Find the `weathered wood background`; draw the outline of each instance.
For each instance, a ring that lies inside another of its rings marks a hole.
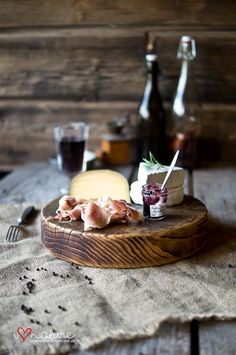
[[[165,0],[98,1],[80,0],[0,0],[0,170],[8,170],[27,161],[47,159],[54,155],[53,127],[54,123],[74,119],[88,120],[92,125],[90,147],[94,149],[99,148],[99,140],[107,122],[113,117],[130,112],[134,120],[145,83],[144,42],[144,33],[149,31],[156,35],[158,42],[160,69],[160,89],[168,111],[175,91],[179,73],[179,64],[176,59],[176,52],[180,35],[187,34],[194,36],[197,42],[198,56],[195,66],[195,74],[202,106],[203,129],[202,134],[202,163],[236,163],[236,15],[236,2],[231,0],[219,1],[202,0],[198,1],[190,0],[179,1]]]

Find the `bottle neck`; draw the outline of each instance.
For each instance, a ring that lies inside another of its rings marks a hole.
[[[158,72],[158,63],[157,61],[153,61],[151,62],[147,61],[147,74],[148,80],[152,86],[152,87],[157,88]]]
[[[189,73],[190,65],[190,61],[188,59],[184,58],[183,57],[181,68],[179,81],[177,89],[177,95],[182,97],[185,89]]]
[[[185,57],[182,60],[180,75],[176,93],[173,108],[173,110],[177,116],[184,116],[186,113],[186,109],[184,103],[184,95],[186,98],[186,93],[188,96],[187,89],[188,81],[190,80],[191,76],[191,62],[192,61]]]
[[[147,80],[142,100],[139,111],[140,115],[144,120],[148,120],[154,114],[150,111],[157,110],[162,110],[162,102],[161,97],[158,90],[158,63],[156,59],[156,58],[153,60],[146,60],[147,68]]]

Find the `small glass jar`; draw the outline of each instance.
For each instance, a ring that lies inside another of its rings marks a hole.
[[[143,207],[143,214],[145,217],[157,220],[158,219],[163,219],[165,215],[166,206],[168,195],[168,191],[166,187],[162,188],[160,184],[154,183],[151,183],[143,185],[142,189]]]

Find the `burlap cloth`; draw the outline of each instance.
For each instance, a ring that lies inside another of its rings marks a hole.
[[[7,244],[4,239],[9,224],[16,219],[24,206],[9,207],[0,205],[0,241],[0,281],[0,307],[1,312],[0,349],[16,354],[41,354],[60,352],[79,347],[89,348],[109,338],[117,339],[148,336],[158,333],[158,327],[163,320],[186,321],[193,319],[207,319],[213,317],[217,319],[234,319],[236,315],[235,276],[236,267],[235,260],[235,230],[223,227],[216,222],[210,221],[210,232],[212,236],[207,246],[195,256],[183,261],[160,267],[125,270],[88,268],[84,267],[77,268],[69,263],[56,259],[45,251],[42,245],[40,234],[40,215],[32,226],[27,228],[28,236],[17,243]],[[32,333],[23,341],[16,331],[19,327],[32,329]],[[35,288],[29,293],[26,283],[34,279]],[[27,314],[21,309],[22,305],[33,308],[31,314]],[[53,339],[52,334],[59,334],[63,339]],[[46,334],[48,339],[43,341]]]

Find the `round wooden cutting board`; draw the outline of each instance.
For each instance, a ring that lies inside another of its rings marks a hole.
[[[44,246],[55,256],[64,260],[82,265],[88,266],[110,268],[133,268],[162,265],[186,258],[195,253],[206,243],[207,211],[205,205],[198,200],[189,196],[185,196],[184,202],[178,206],[168,207],[165,219],[157,221],[146,219],[142,223],[136,224],[116,224],[110,225],[103,229],[96,229],[86,232],[83,231],[83,221],[75,221],[68,223],[63,222],[53,219],[47,221],[47,217],[51,216],[55,216],[55,212],[58,207],[58,199],[52,201],[42,209],[42,238]]]

